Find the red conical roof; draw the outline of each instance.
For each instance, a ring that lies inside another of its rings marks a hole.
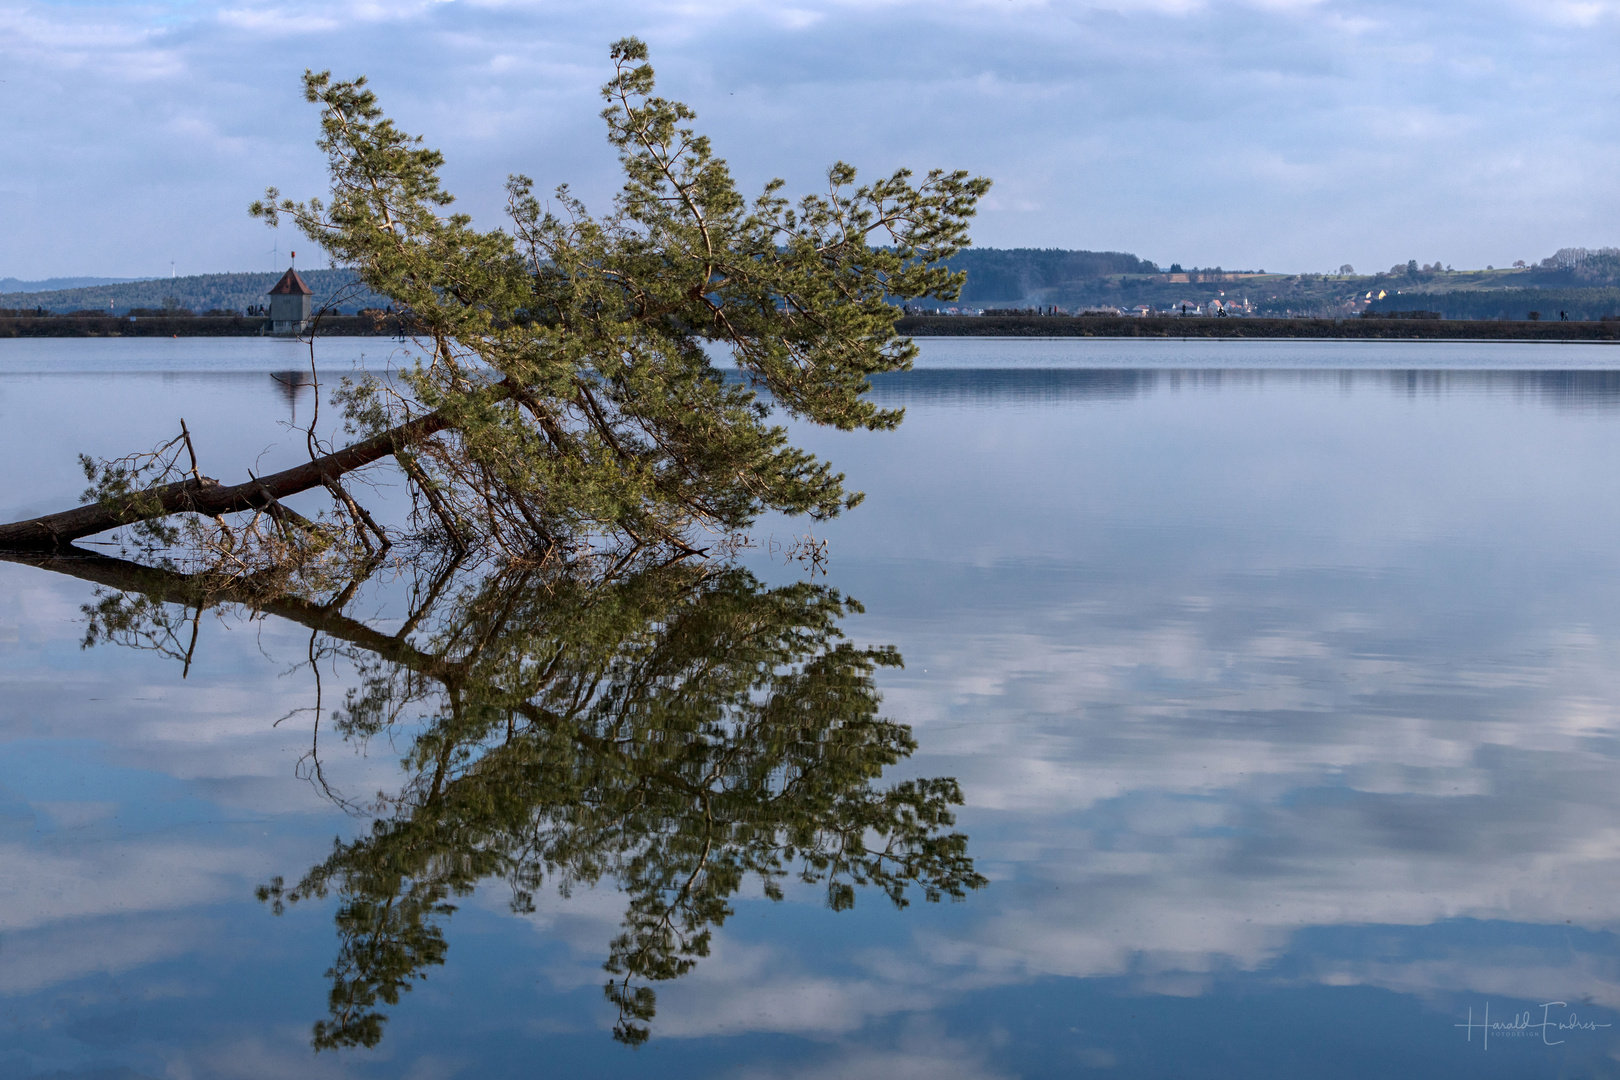
[[[313,295],[313,291],[297,273],[295,269],[290,268],[270,291],[268,295]]]

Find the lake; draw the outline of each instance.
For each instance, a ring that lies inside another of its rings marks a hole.
[[[0,564],[0,1078],[447,1077],[1373,1077],[1620,1076],[1620,352],[1602,344],[925,340],[917,371],[878,380],[875,397],[908,412],[896,433],[795,432],[868,497],[833,523],[763,520],[732,568],[681,570],[589,591],[527,577],[447,586],[401,574],[331,604],[206,607],[114,572]],[[75,455],[117,456],[171,437],[185,416],[208,474],[227,479],[297,463],[316,392],[297,378],[309,352],[279,341],[0,341],[0,513],[8,520],[67,507],[84,486]],[[324,377],[402,358],[397,342],[348,339],[316,346]],[[497,624],[491,661],[455,642]],[[953,801],[954,822],[908,823]],[[514,678],[547,689],[503,698]]]

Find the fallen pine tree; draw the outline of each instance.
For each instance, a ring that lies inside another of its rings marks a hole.
[[[0,527],[0,547],[50,549],[120,526],[133,526],[154,544],[188,543],[217,562],[251,568],[316,551],[374,552],[394,539],[353,496],[346,476],[385,461],[397,464],[411,492],[418,536],[461,549],[488,547],[518,558],[588,542],[685,547],[694,531],[735,532],[766,510],[828,518],[860,501],[828,464],[791,445],[771,413],[847,430],[893,428],[902,416],[865,400],[869,375],[908,368],[916,347],[896,333],[892,298],[954,298],[962,283],[941,262],[967,245],[967,223],[990,182],[959,172],[932,171],[916,184],[906,170],[857,187],[855,169],[840,162],[829,170],[826,190],[790,203],[774,180],[752,201],[744,198],[685,105],[657,97],[644,45],[627,38],[613,46],[614,77],[603,88],[609,139],[618,149],[626,180],[609,213],[595,218],[563,186],[548,208],[522,175],[508,180],[508,226],[480,232],[466,215],[446,212],[453,198],[440,184],[441,156],[388,121],[364,83],[306,74],[306,97],[321,107],[321,138],[332,181],[330,198],[294,202],[273,189],[251,211],[273,225],[286,218],[410,321],[424,357],[394,380],[362,378],[336,394],[354,442],[327,446],[308,428],[309,462],[271,475],[228,484],[203,476],[185,433],[151,453],[84,464],[91,486],[81,507]],[[282,500],[319,487],[332,505],[314,518],[293,512]],[[745,380],[724,379],[716,354],[737,364]]]

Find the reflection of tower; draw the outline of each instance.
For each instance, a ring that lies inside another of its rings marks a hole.
[[[279,386],[283,397],[289,405],[291,413],[291,422],[296,426],[296,405],[301,389],[315,385],[311,373],[307,370],[290,370],[271,373],[271,377]]]
[[[290,267],[274,287],[269,291],[270,301],[271,332],[277,334],[300,334],[306,329],[311,316],[312,298],[313,292],[293,268]]]

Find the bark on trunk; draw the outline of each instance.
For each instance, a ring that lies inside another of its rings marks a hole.
[[[437,411],[400,425],[374,437],[290,469],[229,487],[209,478],[187,480],[142,493],[143,509],[92,504],[38,518],[0,525],[0,550],[49,550],[63,547],[78,539],[141,520],[187,512],[213,516],[256,509],[269,511],[280,499],[333,482],[346,473],[393,454],[398,449],[446,429],[450,423]]]

